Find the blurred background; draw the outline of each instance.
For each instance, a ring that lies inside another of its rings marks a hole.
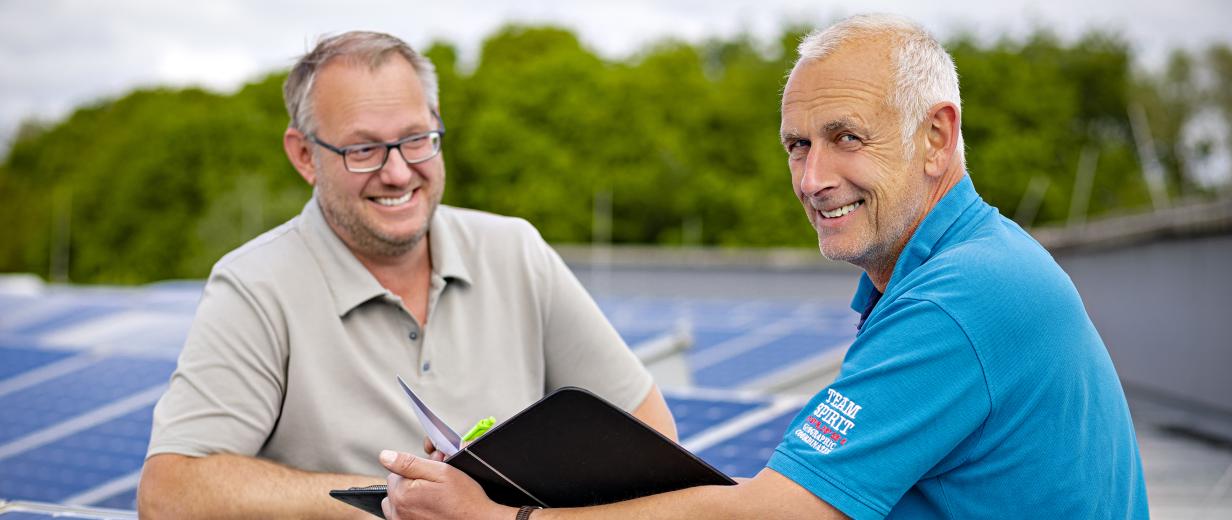
[[[28,2],[0,2],[4,156],[0,168],[0,221],[10,223],[0,247],[0,271],[32,272],[57,281],[121,284],[203,276],[220,255],[297,213],[310,191],[283,157],[279,139],[287,120],[279,92],[287,66],[321,35],[356,28],[383,30],[404,38],[432,58],[440,71],[449,183],[445,202],[528,218],[551,242],[580,243],[597,238],[632,244],[809,247],[815,241],[793,198],[778,137],[778,95],[801,33],[844,14],[838,7],[791,2],[737,2],[716,7],[709,2],[539,2],[441,7],[365,2],[346,5],[298,3]],[[970,171],[985,199],[1026,226],[1053,225],[1218,197],[1232,183],[1232,55],[1229,8],[1213,2],[1099,2],[1082,6],[1033,2],[974,8],[881,4],[928,24],[948,45],[960,69]],[[594,229],[596,207],[611,210],[611,230]]]
[[[779,0],[711,2],[689,0],[468,2],[450,5],[386,2],[0,1],[0,351],[10,368],[0,374],[0,465],[0,498],[127,508],[133,467],[66,494],[44,496],[19,490],[35,469],[13,469],[65,416],[28,422],[14,411],[23,393],[89,364],[33,378],[21,374],[65,361],[55,355],[135,355],[173,361],[208,270],[221,255],[298,213],[311,192],[286,161],[279,142],[287,122],[280,91],[287,67],[321,35],[366,28],[400,36],[434,60],[440,77],[448,181],[445,203],[525,217],[557,247],[643,359],[655,364],[678,417],[696,414],[694,451],[717,450],[735,425],[763,427],[776,442],[779,416],[830,377],[852,332],[845,307],[858,273],[818,258],[815,237],[793,196],[778,135],[779,95],[801,35],[854,12],[835,3]],[[882,0],[860,3],[861,12],[893,11],[921,22],[944,42],[959,66],[969,171],[982,197],[1035,234],[1073,276],[1131,394],[1156,513],[1186,518],[1232,513],[1232,275],[1232,9],[1218,1],[1014,1],[983,5]],[[803,355],[814,370],[785,373],[756,366],[791,364]],[[760,403],[733,416],[712,411],[732,403]],[[149,427],[139,402],[134,432]],[[749,394],[717,395],[707,391],[735,387]],[[67,397],[47,389],[48,408]],[[150,369],[159,381],[170,365]]]

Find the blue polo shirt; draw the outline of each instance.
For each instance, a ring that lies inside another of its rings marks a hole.
[[[1030,516],[1044,518],[1147,518],[1147,498],[1137,443],[1124,394],[1108,354],[1070,279],[1038,243],[979,197],[966,176],[927,215],[901,253],[884,294],[874,304],[845,357],[838,378],[811,400],[795,419],[767,465],[853,518],[998,518]],[[863,312],[878,294],[865,274],[851,306]]]

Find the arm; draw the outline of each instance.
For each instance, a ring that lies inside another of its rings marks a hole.
[[[217,268],[207,283],[198,311],[168,389],[155,408],[149,451],[139,488],[138,505],[142,517],[160,518],[243,517],[266,518],[287,517],[344,516],[359,511],[329,497],[328,490],[380,482],[376,478],[309,473],[256,457],[279,419],[285,394],[285,363],[290,351],[281,306],[263,299],[226,268]]]
[[[673,441],[678,441],[676,427],[673,416],[668,408],[664,398],[657,385],[653,385],[647,395],[632,413],[637,418]]]
[[[612,504],[587,508],[547,509],[534,512],[531,518],[535,520],[597,520],[638,518],[675,519],[791,519],[800,518],[841,519],[845,517],[835,509],[792,481],[767,468],[750,480],[734,486],[703,486]],[[382,504],[386,519],[454,518],[506,520],[514,519],[516,509],[489,501],[477,483],[455,468],[439,462],[417,458],[405,453],[382,452],[382,463],[392,472],[388,478],[389,496]]]
[[[261,459],[237,455],[221,454],[198,457],[170,454],[159,454],[148,459],[143,469],[138,494],[138,510],[141,518],[173,518],[177,519],[254,517],[261,518],[366,518],[368,514],[332,498],[327,493],[331,489],[378,484],[382,481],[375,477],[304,472]]]

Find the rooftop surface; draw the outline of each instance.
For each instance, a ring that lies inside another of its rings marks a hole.
[[[0,499],[131,510],[150,425],[150,412],[166,383],[200,295],[201,282],[176,282],[129,288],[0,284],[0,411]],[[685,446],[730,476],[750,476],[759,470],[808,396],[799,390],[765,392],[764,382],[783,378],[782,369],[802,358],[831,362],[853,339],[855,315],[844,305],[855,279],[847,270],[694,272],[675,269],[598,271],[578,268],[579,275],[598,297],[601,307],[632,346],[688,329],[695,346],[683,354],[691,385],[663,385]],[[1232,518],[1232,443],[1183,429],[1173,404],[1129,393],[1145,467],[1152,512],[1156,518]],[[36,518],[44,512],[0,512],[5,518]]]

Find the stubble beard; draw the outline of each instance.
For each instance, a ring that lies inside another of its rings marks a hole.
[[[369,224],[356,212],[354,207],[342,205],[342,211],[332,211],[336,208],[327,208],[332,204],[322,204],[322,208],[329,220],[349,237],[350,246],[366,256],[379,257],[395,257],[403,255],[414,249],[427,234],[431,220],[436,208],[436,204],[432,205],[422,226],[410,234],[400,236],[384,232]]]
[[[419,228],[408,235],[397,235],[384,232],[364,219],[358,206],[361,202],[357,202],[338,190],[332,188],[328,175],[319,175],[316,190],[319,205],[326,219],[333,227],[347,245],[361,255],[373,257],[395,257],[403,255],[414,249],[428,233],[431,222],[440,200],[438,195],[429,201],[429,207],[424,222]]]
[[[826,238],[818,234],[818,244],[820,253],[828,259],[852,264],[868,272],[889,271],[893,268],[901,251],[901,246],[908,240],[905,236],[923,206],[923,197],[916,197],[903,204],[890,208],[878,208],[878,213],[869,215],[868,223],[869,229],[856,239],[855,243],[841,246],[832,243],[828,248]],[[864,197],[865,203],[861,209],[867,212],[871,212],[868,202],[870,199],[866,193]],[[821,215],[810,208],[817,219],[824,219]]]

